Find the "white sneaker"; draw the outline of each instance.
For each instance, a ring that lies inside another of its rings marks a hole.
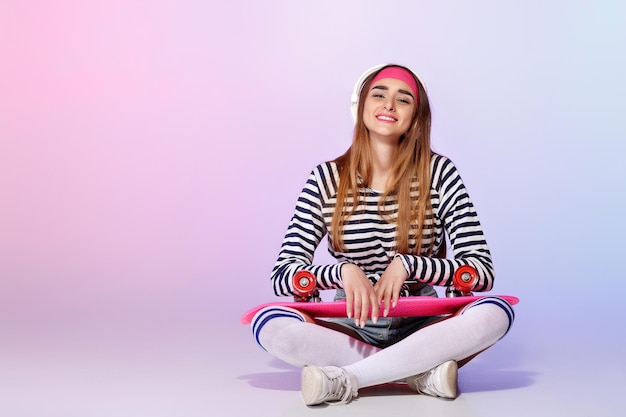
[[[458,367],[456,361],[450,360],[424,373],[411,377],[407,378],[407,382],[410,388],[422,394],[451,399],[457,398]]]
[[[357,396],[357,382],[356,377],[347,373],[344,369],[332,366],[319,367],[313,366],[305,366],[302,372],[302,385],[301,387],[302,397],[306,405],[316,405],[324,403],[335,404],[347,404]]]

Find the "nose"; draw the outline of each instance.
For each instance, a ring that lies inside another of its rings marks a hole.
[[[383,108],[388,111],[395,111],[393,99],[389,98],[384,105]]]

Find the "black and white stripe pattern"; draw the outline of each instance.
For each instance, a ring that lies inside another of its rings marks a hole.
[[[456,167],[448,158],[434,153],[431,164],[431,199],[434,216],[434,234],[425,231],[420,252],[421,256],[395,253],[396,224],[387,220],[378,213],[379,192],[369,189],[360,189],[360,197],[363,202],[347,220],[344,230],[345,252],[336,252],[329,246],[329,252],[338,262],[330,265],[313,265],[314,250],[329,231],[336,202],[337,184],[339,178],[336,163],[328,162],[318,165],[311,173],[300,195],[271,277],[275,293],[279,295],[293,295],[291,280],[294,274],[300,270],[308,270],[316,276],[319,289],[342,288],[340,273],[342,264],[349,262],[360,266],[368,276],[380,276],[395,256],[399,256],[408,272],[410,280],[417,280],[426,284],[450,286],[454,271],[462,265],[469,264],[477,269],[480,281],[474,291],[488,291],[493,287],[494,273],[492,261],[477,215]],[[449,237],[453,259],[432,258],[425,256],[433,238],[435,254],[444,241],[444,229]],[[388,200],[383,207],[392,217],[397,211],[397,204]],[[418,190],[416,181],[411,188],[412,197],[416,199]]]

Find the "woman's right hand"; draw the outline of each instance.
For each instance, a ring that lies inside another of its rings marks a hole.
[[[354,321],[356,325],[363,328],[371,310],[371,318],[373,322],[377,322],[379,310],[377,303],[377,296],[373,285],[362,270],[356,264],[347,263],[342,266],[341,275],[344,289],[346,296],[346,313],[348,318],[354,317]]]

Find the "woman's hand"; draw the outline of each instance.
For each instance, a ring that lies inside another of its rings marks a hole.
[[[408,277],[408,274],[400,258],[395,257],[391,263],[389,264],[379,280],[374,287],[376,293],[377,299],[376,298],[377,305],[383,304],[383,317],[387,316],[391,307],[395,307],[399,298],[400,292],[404,283]]]
[[[378,320],[379,306],[376,293],[372,284],[361,269],[356,265],[349,263],[343,265],[341,272],[343,287],[346,294],[346,311],[348,319],[354,317],[354,321],[357,326],[364,327],[371,310],[371,318],[374,323]]]

